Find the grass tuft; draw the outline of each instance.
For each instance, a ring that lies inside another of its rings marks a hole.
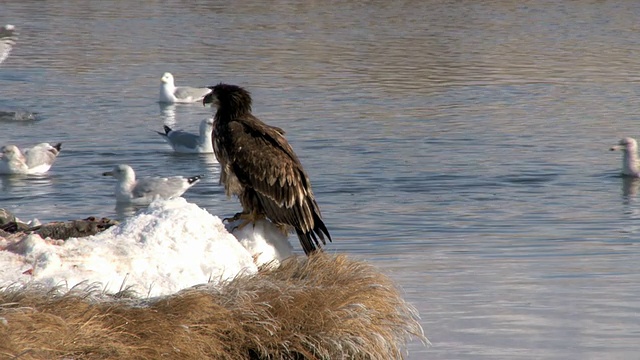
[[[161,358],[184,359],[403,359],[406,342],[415,336],[427,344],[415,309],[403,300],[398,289],[390,279],[365,262],[351,260],[342,255],[321,254],[309,257],[294,257],[284,261],[279,267],[265,266],[254,276],[240,276],[216,287],[205,285],[190,288],[169,296],[143,300],[103,294],[94,284],[84,284],[65,292],[34,286],[11,286],[0,290],[0,354],[0,358],[29,359],[157,359]]]

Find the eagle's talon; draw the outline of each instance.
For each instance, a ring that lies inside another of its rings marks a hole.
[[[241,212],[237,212],[233,217],[228,217],[223,219],[222,221],[224,222],[231,223],[236,221],[242,218],[245,213]]]
[[[239,212],[232,217],[223,219],[223,221],[227,221],[228,223],[232,223],[239,220],[243,220],[241,223],[233,227],[231,231],[240,230],[250,223],[253,223],[255,227],[255,222],[260,219],[265,217],[251,212]]]
[[[232,231],[238,230],[242,230],[245,226],[254,221],[248,220],[246,220],[241,223],[240,224],[233,227]],[[255,222],[254,225],[255,227]]]

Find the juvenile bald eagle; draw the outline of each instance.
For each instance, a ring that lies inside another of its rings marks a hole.
[[[284,136],[284,130],[266,124],[251,114],[252,99],[249,92],[239,86],[224,84],[209,87],[213,91],[203,99],[203,105],[212,103],[218,108],[215,116],[212,140],[215,155],[221,166],[220,182],[224,185],[227,195],[237,195],[244,210],[236,215],[231,220],[243,219],[241,226],[265,217],[276,224],[294,228],[306,255],[321,248],[320,241],[326,245],[325,236],[331,242],[331,237],[322,219],[320,211],[313,194],[310,181],[298,158]]]

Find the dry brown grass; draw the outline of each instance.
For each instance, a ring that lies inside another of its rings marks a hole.
[[[9,288],[0,291],[0,359],[296,359],[402,359],[406,342],[414,335],[427,343],[413,308],[405,302],[391,280],[366,263],[339,256],[319,254],[310,258],[300,257],[287,260],[280,267],[269,270],[265,268],[258,275],[237,278],[216,289],[206,286],[191,288],[170,296],[143,301],[102,296],[95,289],[73,290],[64,294],[54,291],[44,291],[35,287]]]

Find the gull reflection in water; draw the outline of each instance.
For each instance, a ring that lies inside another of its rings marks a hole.
[[[640,187],[640,179],[633,177],[623,177],[622,186],[622,192],[625,202],[629,202],[633,197],[637,196],[638,190]]]
[[[9,175],[0,175],[0,190],[4,192],[11,192],[18,191],[25,194],[34,195],[45,194],[49,192],[50,187],[52,184],[52,180],[48,174],[36,175],[14,174]]]
[[[199,159],[204,167],[209,170],[213,172],[217,172],[219,169],[219,164],[214,154],[212,153],[204,153],[202,154],[198,154]]]
[[[159,107],[161,116],[164,124],[170,127],[174,127],[176,124],[176,106],[175,104],[171,104],[159,103]]]
[[[135,205],[127,203],[117,203],[115,207],[116,216],[116,220],[121,221],[125,220],[125,219],[134,215],[141,209],[146,209],[149,205]]]

